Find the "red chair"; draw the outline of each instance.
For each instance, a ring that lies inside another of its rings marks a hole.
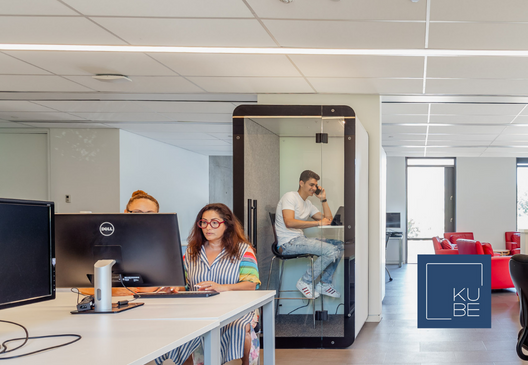
[[[490,254],[491,251],[491,289],[502,289],[514,287],[509,270],[509,262],[512,256],[493,256],[493,249],[489,243],[485,243],[481,244],[479,241],[464,239],[458,239],[458,249],[460,255]]]
[[[458,244],[457,243],[457,239],[461,238],[465,239],[474,240],[474,237],[473,232],[445,232],[443,237],[447,239],[454,245]]]
[[[506,249],[510,251],[510,255],[520,254],[520,232],[505,232],[505,245]]]
[[[446,255],[459,254],[459,253],[458,249],[453,248],[454,244],[453,246],[447,239],[442,239],[438,237],[433,237],[432,239],[435,252],[435,254],[444,255]],[[448,242],[443,242],[443,241],[447,241]]]

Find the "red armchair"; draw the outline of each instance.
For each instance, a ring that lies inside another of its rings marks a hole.
[[[491,256],[491,289],[499,289],[512,288],[514,287],[509,270],[509,263],[511,256]],[[493,254],[492,246],[488,243],[481,244],[479,241],[464,239],[458,239],[458,247],[460,255],[489,254]]]
[[[510,251],[510,255],[520,254],[520,232],[505,232],[505,239],[506,243],[505,245],[506,249]]]
[[[457,254],[459,253],[458,249],[452,247],[455,245],[452,245],[448,240],[439,238],[440,237],[433,237],[432,239],[435,252],[435,254],[441,254],[446,255]],[[443,243],[442,241],[448,241]]]
[[[445,232],[443,237],[447,239],[454,245],[458,244],[457,243],[457,239],[461,238],[464,239],[474,240],[474,236],[472,232]]]

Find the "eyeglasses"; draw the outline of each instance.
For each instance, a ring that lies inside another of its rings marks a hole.
[[[128,210],[127,208],[128,213],[155,213],[154,211],[150,211],[134,210]]]
[[[197,226],[202,229],[206,229],[209,224],[211,227],[211,228],[215,229],[219,228],[222,223],[225,223],[225,221],[211,220],[210,222],[206,221],[208,220],[202,219],[197,222]]]

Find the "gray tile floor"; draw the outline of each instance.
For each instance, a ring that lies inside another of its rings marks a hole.
[[[417,277],[415,264],[408,264],[399,269],[397,265],[388,265],[394,280],[386,283],[386,294],[383,304],[383,320],[379,323],[366,323],[352,346],[347,349],[337,350],[311,349],[276,349],[276,365],[321,364],[423,364],[429,365],[440,364],[490,365],[497,364],[503,365],[524,364],[516,355],[515,347],[519,323],[519,304],[514,290],[494,291],[492,295],[492,329],[417,329],[416,321],[417,313]]]

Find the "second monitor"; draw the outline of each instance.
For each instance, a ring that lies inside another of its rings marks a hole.
[[[55,214],[56,249],[56,279],[57,287],[93,287],[92,276],[94,272],[94,263],[102,259],[113,259],[117,261],[113,268],[113,286],[151,287],[156,286],[185,286],[185,279],[177,214]]]

